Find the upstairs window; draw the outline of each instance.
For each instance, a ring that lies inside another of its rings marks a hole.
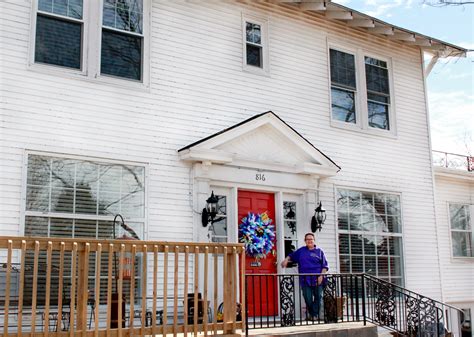
[[[389,114],[390,98],[388,74],[387,62],[366,56],[365,59],[366,84],[367,88],[367,96],[368,122],[370,127],[389,130]]]
[[[354,55],[336,50],[330,49],[331,84],[332,116],[334,120],[350,123],[356,123],[356,109],[355,105],[356,93],[356,80],[355,59]]]
[[[262,33],[262,29],[261,25],[254,23],[250,22],[246,22],[246,59],[247,65],[253,66],[261,68],[263,67],[263,54]]]
[[[56,72],[67,73],[73,76],[82,76],[88,79],[135,86],[141,83],[148,84],[149,78],[149,17],[146,13],[150,14],[151,0],[95,0],[91,1],[77,0],[33,0],[33,5],[36,15],[33,19],[34,33],[32,39],[32,53],[30,63],[32,69],[47,71],[48,74]]]
[[[104,0],[103,7],[102,33],[101,52],[101,73],[108,75],[141,81],[142,77],[143,35],[143,0]]]
[[[453,257],[474,257],[473,246],[472,247],[473,239],[473,230],[471,212],[472,206],[465,204],[449,204],[449,211],[451,230],[451,234]]]
[[[390,70],[388,61],[368,56],[360,50],[351,53],[331,48],[329,49],[331,86],[331,113],[332,121],[338,126],[363,129],[364,130],[384,130],[384,132],[393,130],[393,111],[390,89]]]
[[[242,22],[243,38],[243,68],[245,71],[252,72],[256,74],[267,74],[269,69],[268,62],[268,53],[267,30],[267,21],[254,17],[244,17]]]
[[[49,64],[64,67],[75,69],[82,69],[83,33],[84,29],[83,12],[83,0],[39,0],[36,21],[35,47],[34,60],[37,63]]]

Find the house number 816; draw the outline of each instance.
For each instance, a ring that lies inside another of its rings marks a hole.
[[[264,174],[258,173],[255,176],[255,180],[258,181],[265,181],[266,179]]]

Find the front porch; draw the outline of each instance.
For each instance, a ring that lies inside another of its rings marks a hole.
[[[316,277],[308,274],[245,274],[245,252],[242,244],[212,243],[188,243],[144,241],[17,237],[0,237],[0,330],[5,337],[28,336],[133,336],[177,334],[212,335],[268,335],[373,336],[374,328],[371,323],[408,336],[451,336],[450,332],[459,330],[458,309],[426,297],[366,274],[327,274],[318,317],[307,318],[306,308],[299,291],[300,278]]]

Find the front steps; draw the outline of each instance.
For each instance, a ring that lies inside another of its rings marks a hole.
[[[282,337],[286,336],[293,337],[378,337],[377,327],[369,323],[365,326],[360,322],[351,322],[349,323],[343,323],[325,324],[301,326],[284,327],[260,329],[250,329],[247,336],[258,337]]]

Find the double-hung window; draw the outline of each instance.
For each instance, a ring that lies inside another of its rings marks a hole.
[[[35,47],[34,60],[37,63],[48,64],[75,69],[82,69],[83,63],[83,35],[84,31],[83,8],[83,0],[39,0],[36,21]]]
[[[366,130],[378,130],[393,131],[394,127],[390,86],[390,70],[388,61],[366,55],[362,50],[351,52],[344,51],[334,48],[329,49],[331,88],[331,111],[332,121],[337,125],[355,127]]]
[[[330,49],[331,84],[332,116],[334,120],[350,123],[356,123],[356,81],[355,56],[351,54],[336,50]]]
[[[135,82],[146,83],[148,66],[146,57],[149,43],[146,34],[149,24],[146,14],[150,9],[150,0],[96,0],[92,1],[78,0],[35,0],[36,15],[34,17],[34,25],[35,29],[32,61],[34,67],[36,64],[49,65],[48,70],[68,68],[78,74],[90,79],[96,79],[118,83]]]
[[[369,126],[375,128],[389,130],[390,126],[389,119],[390,95],[389,86],[387,62],[370,57],[365,56],[365,70],[366,78],[367,98],[368,120]]]
[[[255,19],[257,18],[243,18],[244,53],[243,56],[244,69],[248,71],[260,73],[264,73],[268,72],[268,58],[267,35],[267,25],[266,21]]]
[[[103,74],[131,79],[140,81],[142,79],[143,39],[143,0],[104,0],[103,11],[102,30],[101,53],[101,74]]]
[[[473,242],[473,236],[474,236],[471,212],[473,210],[474,206],[466,204],[450,204],[449,207],[450,225],[453,257],[474,257]]]
[[[113,222],[114,216],[119,213],[125,218],[127,224],[138,238],[144,239],[145,213],[145,167],[138,165],[115,163],[92,160],[60,157],[38,154],[29,154],[27,164],[26,201],[24,224],[24,236],[77,238],[112,239],[114,227]],[[65,261],[64,284],[69,284],[72,276],[67,274],[71,267],[71,256],[67,255]],[[57,298],[58,272],[52,274],[51,285],[52,298]],[[31,284],[33,276],[31,271],[25,274],[25,284]],[[102,298],[106,298],[107,282],[101,282]],[[53,256],[53,267],[59,265],[59,256],[56,251]],[[46,261],[46,254],[39,257],[40,268],[44,268]],[[30,266],[33,262],[34,255],[27,255],[25,263]],[[116,238],[126,234],[121,228],[116,228]],[[26,289],[26,302],[32,299],[31,289]],[[46,275],[39,275],[39,283],[46,285]],[[39,288],[38,298],[44,299],[44,286]],[[108,253],[103,253],[102,258],[103,265],[107,264]],[[93,275],[94,264],[90,264],[91,271],[89,275]],[[139,276],[139,263],[137,259],[136,269]],[[107,275],[102,272],[101,277],[106,279]],[[89,287],[94,286],[91,281]]]

